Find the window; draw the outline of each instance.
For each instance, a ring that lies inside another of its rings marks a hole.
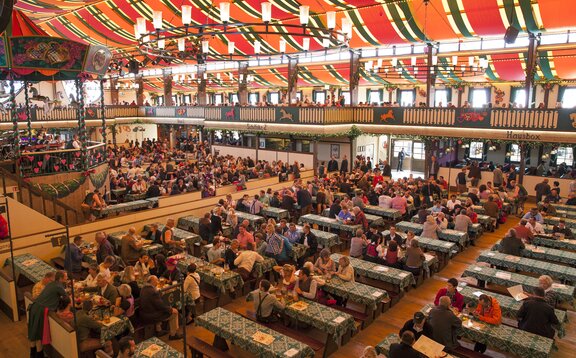
[[[515,88],[515,91],[513,91],[513,96],[512,101],[516,104],[518,108],[521,108],[525,106],[526,102],[526,90],[523,88]]]
[[[250,93],[249,96],[248,100],[251,105],[256,105],[259,101],[259,93]]]
[[[324,91],[319,91],[315,90],[314,92],[313,90],[313,101],[316,103],[324,104],[326,100],[326,92]]]
[[[559,164],[564,163],[568,166],[572,166],[574,161],[573,158],[573,148],[571,147],[558,147],[556,157],[556,163]]]
[[[520,162],[521,157],[520,152],[519,145],[517,144],[511,144],[510,149],[510,162]]]
[[[157,99],[157,105],[159,105],[160,106],[164,104],[164,96],[162,95],[163,96],[158,96]]]
[[[380,104],[382,101],[381,91],[379,90],[370,90],[368,93],[367,103],[373,103]]]
[[[276,105],[279,104],[280,97],[278,92],[270,92],[268,98],[269,102]]]
[[[174,106],[178,105],[178,97],[176,95],[172,95],[172,105]]]
[[[349,91],[342,91],[341,94],[344,97],[345,105],[349,105],[351,104],[350,93]]]
[[[434,93],[435,99],[435,107],[446,107],[449,101],[450,101],[448,97],[448,89],[436,89]]]
[[[471,142],[470,145],[470,152],[469,157],[472,159],[478,159],[483,160],[484,144],[483,142]]]
[[[425,158],[425,146],[423,142],[414,142],[413,145],[413,149],[412,158],[416,160],[424,160]]]
[[[191,104],[191,95],[185,95],[184,98],[184,103],[187,104]]]
[[[229,95],[229,99],[230,105],[234,105],[235,103],[239,103],[238,93],[232,93]]]
[[[481,108],[488,104],[489,100],[489,89],[481,88],[474,88],[470,89],[470,94],[469,98],[471,103],[471,106],[475,108]]]
[[[297,91],[296,94],[296,99],[299,101],[301,101],[303,97],[302,95],[302,91]]]
[[[218,105],[222,104],[222,94],[214,94],[213,99],[213,103],[214,105]]]
[[[563,93],[561,101],[562,101],[562,107],[565,108],[572,108],[576,107],[576,88],[566,88]]]
[[[408,140],[395,140],[394,143],[393,157],[397,158],[399,152],[403,149],[406,154],[409,155],[410,150],[412,146],[412,141]]]
[[[414,103],[415,99],[415,95],[413,90],[400,90],[399,93],[399,100],[400,106],[405,107],[412,106]]]

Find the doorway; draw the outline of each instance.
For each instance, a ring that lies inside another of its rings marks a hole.
[[[397,171],[398,165],[398,155],[403,148],[405,155],[402,167],[403,172],[410,172],[416,175],[424,172],[425,154],[425,147],[423,142],[404,139],[392,139],[392,148],[390,161],[393,173]]]

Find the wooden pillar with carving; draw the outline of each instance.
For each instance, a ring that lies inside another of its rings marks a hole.
[[[526,158],[527,150],[528,146],[524,143],[519,143],[520,159],[520,164],[518,178],[518,182],[519,184],[523,184],[524,172],[525,174],[526,166]]]
[[[356,106],[358,103],[359,83],[361,62],[360,61],[361,57],[361,53],[350,49],[350,64],[349,68],[350,72],[349,86],[350,98],[350,106]]]
[[[289,105],[291,105],[296,102],[298,75],[299,70],[298,65],[298,58],[288,58],[288,80],[287,101]]]
[[[433,57],[433,53],[434,49],[431,43],[427,43],[427,62],[428,68],[426,76],[426,107],[430,107],[434,105],[434,87],[436,78],[436,74],[432,70]]]
[[[136,104],[139,106],[143,106],[145,101],[144,100],[144,84],[143,75],[139,74],[135,76],[135,80],[136,100]]]
[[[116,77],[110,77],[110,84],[111,104],[114,105],[119,105],[119,99],[118,78]]]
[[[207,82],[205,77],[206,75],[206,65],[198,65],[198,69],[197,76],[199,82],[198,85],[197,100],[198,104],[203,106],[207,105],[206,90],[206,84]]]
[[[172,73],[172,69],[169,67],[167,67],[163,69],[163,86],[164,102],[165,106],[172,106],[174,105],[172,96],[173,78]]]
[[[248,103],[248,96],[249,98],[247,81],[248,71],[248,61],[241,61],[237,64],[239,65],[238,70],[238,100],[240,105],[244,105]]]
[[[534,79],[536,72],[536,68],[538,55],[537,51],[538,51],[539,40],[537,39],[535,34],[529,32],[529,40],[528,53],[526,65],[526,73],[525,86],[526,100],[524,108],[531,108],[531,102],[534,96]]]

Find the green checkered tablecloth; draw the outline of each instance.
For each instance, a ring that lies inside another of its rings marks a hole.
[[[258,357],[265,358],[281,358],[290,357],[301,358],[314,356],[315,352],[308,346],[260,324],[249,320],[237,314],[219,307],[197,317],[195,321],[197,325],[206,329],[218,336],[247,351]],[[261,332],[273,336],[274,340],[271,344],[267,345],[257,342],[253,339],[254,333]]]
[[[354,268],[355,274],[397,285],[402,289],[406,288],[410,285],[415,284],[415,280],[413,274],[410,272],[384,266],[371,262],[355,258],[349,257],[350,261],[350,265]],[[338,265],[338,261],[342,254],[332,254],[331,257],[334,262]]]
[[[307,250],[307,248],[305,245],[296,243],[293,243],[292,246],[291,256],[294,261],[297,261],[304,256]]]
[[[548,275],[555,279],[576,283],[576,269],[568,266],[555,264],[523,257],[504,254],[496,251],[483,251],[476,260],[479,262],[485,262],[500,267],[535,273],[541,275]]]
[[[369,224],[372,224],[380,226],[384,226],[384,219],[380,216],[368,214],[365,214],[365,216]]]
[[[384,218],[388,218],[393,220],[397,220],[403,216],[399,210],[379,207],[380,206],[366,205],[363,212],[379,216]]]
[[[356,303],[362,304],[374,310],[377,308],[378,304],[389,299],[387,291],[376,288],[357,282],[348,282],[341,279],[337,276],[332,276],[321,288],[327,292]]]
[[[199,234],[199,224],[200,218],[195,216],[188,216],[184,217],[179,217],[177,224],[177,228],[190,232],[197,234]],[[226,224],[222,224],[223,236],[230,237],[232,233],[232,227]]]
[[[264,257],[264,261],[261,263],[256,261],[252,270],[256,273],[256,277],[259,278],[263,277],[265,273],[272,271],[274,266],[278,265],[277,264],[276,260],[272,258],[266,257]]]
[[[161,340],[155,337],[153,337],[136,345],[135,353],[133,357],[136,358],[149,358],[152,356],[142,353],[151,346],[154,345],[161,347],[161,351],[151,357],[158,358],[183,358],[184,354],[179,352]]]
[[[544,222],[547,224],[554,225],[558,225],[558,224],[560,220],[564,220],[565,222],[566,227],[572,228],[576,228],[576,219],[563,218],[557,217],[551,217],[547,216],[545,217],[544,218]]]
[[[190,252],[193,252],[193,246],[197,243],[201,243],[201,237],[198,235],[189,231],[184,230],[177,228],[173,228],[174,235],[174,239],[178,241],[185,241],[186,245]],[[151,231],[151,224],[144,225],[143,231],[147,232]],[[160,223],[156,223],[159,231],[163,231],[166,226]]]
[[[556,204],[551,204],[553,205],[555,209],[563,211],[572,212],[576,212],[576,206],[574,205],[570,205],[555,203]],[[539,202],[538,205],[539,208],[543,207],[542,206],[542,202]]]
[[[243,212],[237,211],[236,210],[236,214],[238,218],[238,223],[240,223],[244,220],[248,220],[252,226],[252,227],[256,228],[259,224],[265,222],[265,218],[261,216],[251,214]]]
[[[459,231],[448,229],[444,229],[438,233],[438,237],[443,240],[457,243],[464,247],[469,238],[467,233]],[[421,234],[423,229],[423,225],[418,223],[414,223],[406,221],[402,221],[395,225],[397,229],[405,232],[412,231],[419,236]]]
[[[261,209],[261,214],[266,216],[267,217],[272,217],[276,219],[276,220],[287,219],[291,216],[290,215],[289,211],[284,209],[272,207],[266,207]]]
[[[525,291],[532,293],[534,288],[539,287],[539,283],[538,278],[499,270],[485,266],[471,265],[465,269],[461,277],[469,277],[506,287],[510,287],[518,285],[522,285]],[[553,284],[552,288],[558,295],[559,300],[562,302],[567,302],[571,305],[573,304],[575,292],[575,287],[561,284]]]
[[[145,200],[146,196],[146,193],[141,193],[139,194],[128,194],[125,196],[125,200],[128,202],[140,200]]]
[[[498,301],[502,312],[502,316],[516,320],[518,312],[524,301],[517,301],[511,297],[467,286],[459,286],[457,289],[464,297],[466,304],[471,303],[477,305],[480,294],[485,294],[494,298]],[[555,313],[558,319],[561,324],[558,328],[558,336],[561,338],[565,336],[565,325],[568,321],[567,311],[555,309]]]
[[[315,229],[311,229],[311,233],[315,235],[317,239],[319,246],[326,248],[330,248],[337,245],[341,243],[339,236],[337,234],[324,231]],[[303,227],[300,225],[296,225],[296,227],[299,232],[303,232]],[[277,223],[277,228],[279,225]]]
[[[483,226],[486,222],[490,223],[490,217],[489,217],[485,215],[478,215],[478,217],[479,223],[475,223],[470,226],[469,231],[471,233],[477,236],[483,233]],[[418,223],[419,219],[418,215],[415,215],[411,217],[411,222],[417,224],[422,225]]]
[[[547,236],[541,235],[536,235],[531,242],[535,245],[564,250],[576,251],[576,240],[560,239],[554,239],[552,234],[545,235]],[[548,230],[545,228],[546,232]],[[551,233],[551,227],[550,230]]]
[[[375,347],[377,353],[383,355],[387,357],[389,352],[389,350],[391,345],[396,343],[400,343],[401,341],[400,337],[396,334],[389,334],[385,339],[378,343]]]
[[[456,244],[451,242],[434,239],[415,236],[418,241],[420,247],[426,250],[439,252],[451,254],[457,252],[458,252],[459,248]],[[397,232],[398,235],[406,239],[406,233]],[[389,230],[384,230],[386,231],[382,231],[382,235],[385,236],[389,234]]]
[[[130,320],[126,317],[115,317],[111,319],[111,324],[103,324],[100,335],[101,343],[104,345],[106,341],[110,340],[115,337],[125,332],[129,332],[130,334],[134,334],[134,328]],[[118,318],[118,320],[115,319]]]
[[[56,269],[46,263],[39,258],[31,254],[30,253],[19,255],[14,257],[14,264],[15,270],[17,275],[23,275],[32,282],[35,283],[42,280],[46,273],[56,271]],[[5,260],[4,266],[11,265],[11,259],[9,258]]]
[[[137,200],[134,201],[110,205],[100,210],[96,211],[97,215],[100,216],[115,214],[118,214],[124,212],[131,211],[144,208],[153,208],[153,202],[146,200]]]
[[[349,314],[339,311],[335,309],[301,297],[298,300],[307,303],[307,308],[300,310],[291,307],[293,303],[288,303],[283,311],[285,315],[299,322],[305,323],[316,328],[321,331],[335,338],[335,341],[338,342],[338,338],[350,331],[355,331],[354,317]]]
[[[459,335],[472,341],[481,343],[499,350],[508,352],[521,357],[540,358],[547,358],[551,353],[554,342],[552,339],[534,334],[512,327],[501,324],[499,325],[493,325],[482,322],[483,327],[478,329],[474,326],[472,327],[468,326],[468,322],[464,322],[460,330]],[[433,305],[429,304],[420,309],[427,316],[432,309]]]
[[[361,228],[361,225],[350,225],[344,224],[337,220],[322,216],[313,214],[307,214],[299,217],[299,224],[307,223],[311,225],[316,224],[320,227],[340,230],[349,232],[353,235],[355,235],[357,229]]]
[[[573,267],[576,267],[576,253],[564,250],[560,250],[547,247],[538,246],[530,245],[526,245],[526,248],[522,252],[522,257],[530,258],[538,260],[550,261],[558,263],[562,263],[567,264]],[[500,247],[500,241],[497,241],[492,248],[492,251],[499,251]]]
[[[556,213],[556,215],[563,218],[576,219],[576,213],[575,211],[557,210]]]
[[[112,189],[109,191],[113,194],[115,198],[118,198],[126,193],[127,189],[125,188],[121,188],[119,189]]]
[[[120,232],[115,232],[108,235],[110,241],[114,247],[117,252],[119,252],[121,247],[122,238],[129,233],[126,231],[118,231]],[[163,246],[159,244],[149,244],[151,245],[146,245],[142,247],[143,252],[146,252],[149,256],[153,256],[163,251]],[[96,262],[94,257],[93,261]],[[89,258],[88,260],[93,260]],[[89,262],[91,261],[86,261]]]
[[[182,272],[186,272],[187,268],[190,263],[195,263],[198,267],[197,271],[200,276],[202,281],[215,287],[221,292],[234,292],[237,288],[241,288],[244,284],[242,277],[238,273],[231,271],[224,272],[217,276],[212,270],[220,267],[209,263],[199,258],[186,254],[181,254],[179,255],[171,256],[178,259],[178,267]]]

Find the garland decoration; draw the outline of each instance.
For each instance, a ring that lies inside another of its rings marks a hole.
[[[13,144],[13,152],[14,158],[20,158],[20,135],[18,125],[18,120],[16,100],[14,80],[14,73],[10,72],[9,76],[11,77],[9,82],[10,86],[10,100],[11,106],[10,113],[13,126],[13,136],[12,140]]]
[[[94,173],[94,170],[92,170],[88,177],[89,177],[90,181],[94,187],[95,189],[99,189],[105,185],[108,178],[108,174],[109,172],[108,167],[104,167],[100,173]]]
[[[73,179],[62,182],[52,184],[38,183],[31,184],[36,188],[40,190],[51,197],[56,198],[64,198],[78,190],[81,186],[86,180],[86,176],[82,176],[79,178]]]

